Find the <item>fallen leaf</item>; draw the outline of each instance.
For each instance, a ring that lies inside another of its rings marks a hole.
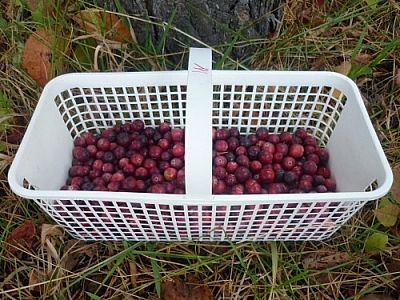
[[[26,3],[29,8],[33,11],[35,12],[39,10],[40,14],[44,17],[52,15],[55,10],[55,4],[54,0],[26,0]],[[61,3],[57,3],[58,7]]]
[[[85,248],[86,243],[84,241],[72,239],[74,240],[68,240],[64,247],[64,256],[61,264],[62,268],[69,271],[73,271],[79,262],[79,261],[84,254]]]
[[[38,29],[29,36],[25,43],[21,57],[22,66],[33,79],[42,87],[51,79],[56,75],[56,71],[62,71],[65,66],[63,57],[70,55],[70,46],[68,38],[63,37],[63,33],[61,31],[61,27],[55,27],[50,30],[42,29]]]
[[[24,133],[22,128],[18,128],[12,127],[14,128],[10,128],[9,133],[5,136],[1,138],[4,141],[10,144],[15,144],[19,143],[22,140]]]
[[[137,281],[138,277],[137,268],[136,264],[133,262],[129,261],[129,263],[131,283],[134,288],[137,287]]]
[[[15,246],[17,246],[28,249],[32,249],[36,240],[36,227],[35,223],[31,220],[26,220],[26,221],[11,231],[10,235],[9,235],[7,240],[8,246],[8,251],[13,254],[17,253],[19,249]]]
[[[348,75],[350,71],[352,66],[350,62],[346,61],[344,61],[339,65],[334,67],[333,70],[338,73],[342,74],[346,76]],[[340,90],[336,89],[334,89],[332,93],[332,96],[335,98],[339,99],[339,98],[342,94],[342,92]]]
[[[382,225],[386,227],[391,227],[395,225],[400,214],[400,206],[391,202],[390,198],[386,197],[385,197],[380,200],[379,207],[375,210],[375,214],[377,218]]]
[[[33,296],[37,296],[38,297],[42,296],[45,292],[46,288],[45,284],[39,284],[42,282],[46,281],[45,274],[41,274],[39,275],[37,270],[33,269],[29,274],[29,290]]]
[[[98,35],[93,37],[101,40],[105,38],[105,39],[120,43],[125,43],[132,40],[132,35],[130,30],[116,14],[102,10],[98,9],[88,9],[80,11],[74,19],[82,29],[83,29],[88,33],[94,33]]]
[[[321,7],[325,4],[325,0],[315,0],[315,6],[317,7]]]
[[[50,61],[52,53],[50,46],[52,43],[52,37],[43,29],[39,29],[30,35],[25,43],[21,59],[22,59],[22,66],[27,72],[39,85],[39,86],[44,87],[49,80],[54,77],[54,73],[51,67],[51,61]]]
[[[370,253],[382,250],[385,248],[388,242],[388,237],[385,233],[376,232],[367,237],[366,241],[365,242],[365,252]]]
[[[320,71],[325,70],[326,64],[326,60],[325,56],[321,56],[317,58],[312,64],[311,70],[314,71]]]
[[[372,59],[372,55],[364,53],[363,54],[359,54],[354,58],[354,62],[357,64],[362,65],[367,65],[370,61]]]
[[[44,245],[46,244],[46,239],[49,239],[52,244],[55,245],[55,239],[64,236],[64,234],[61,230],[59,225],[43,224],[41,230],[41,244]]]
[[[97,256],[98,256],[99,249],[98,248],[99,245],[97,244],[86,244],[85,247],[85,252],[84,250],[85,255],[89,257],[89,258],[93,258]]]
[[[345,60],[339,65],[334,67],[333,69],[334,71],[342,74],[347,76],[350,71],[352,66],[350,62]]]
[[[312,28],[314,28],[324,23],[324,22],[323,18],[319,16],[310,8],[305,8],[299,13],[298,18],[300,21],[300,23],[311,27]]]
[[[192,274],[188,274],[185,281],[182,281],[180,278],[176,277],[161,283],[161,299],[164,300],[212,300],[213,298],[212,294],[209,288],[200,280]]]
[[[325,269],[337,265],[347,262],[353,259],[350,254],[343,252],[332,253],[332,251],[327,252],[323,251],[324,252],[314,252],[304,256],[302,260],[302,264],[305,269]]]

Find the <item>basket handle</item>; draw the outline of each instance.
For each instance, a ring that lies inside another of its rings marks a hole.
[[[203,199],[207,198],[210,199],[212,194],[212,189],[211,185],[212,181],[212,53],[210,49],[204,48],[190,48],[189,57],[187,91],[185,142],[185,165],[186,193],[190,198],[197,197]]]

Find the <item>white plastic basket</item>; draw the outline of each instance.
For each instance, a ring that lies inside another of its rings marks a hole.
[[[154,240],[165,241],[198,239],[214,241],[273,240],[318,240],[328,238],[368,201],[378,199],[389,191],[393,179],[390,167],[372,126],[356,85],[346,77],[336,73],[326,72],[256,71],[211,71],[211,54],[210,50],[191,48],[188,71],[69,74],[58,77],[49,82],[45,88],[9,172],[9,184],[16,194],[34,201],[75,238],[87,240]],[[116,192],[82,191],[59,191],[60,187],[65,183],[70,165],[74,137],[86,131],[98,132],[119,122],[131,121],[137,117],[147,125],[155,126],[161,122],[169,122],[173,126],[186,128],[185,160],[186,176],[186,195]],[[301,126],[317,137],[321,145],[326,146],[330,154],[330,167],[339,192],[321,194],[235,195],[211,195],[211,127],[236,127],[243,133],[253,132],[258,126],[265,126],[274,132],[292,131]]]

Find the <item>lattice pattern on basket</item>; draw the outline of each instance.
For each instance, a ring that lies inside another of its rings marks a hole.
[[[329,237],[337,228],[341,224],[347,221],[365,202],[361,201],[322,201],[310,201],[248,205],[220,205],[216,206],[142,203],[120,201],[56,200],[51,205],[45,201],[35,200],[49,212],[56,221],[63,225],[71,234],[87,240],[118,240],[122,239],[137,240],[158,240],[162,241],[195,239],[208,240],[224,240],[228,237],[233,240],[250,239],[257,237],[258,240],[306,240],[310,239],[317,240]]]
[[[61,115],[72,135],[75,136],[84,131],[99,131],[103,129],[111,127],[117,123],[122,123],[138,118],[142,120],[148,125],[154,126],[160,122],[168,122],[177,126],[184,126],[185,122],[186,100],[186,85],[174,85],[172,86],[137,86],[112,88],[78,88],[66,90],[60,93],[55,100]]]
[[[342,93],[328,86],[255,86],[233,85],[213,85],[213,127],[240,127],[241,133],[248,133],[261,126],[265,126],[276,132],[287,130],[292,131],[299,127],[305,127],[324,144],[328,141],[347,99]],[[186,85],[176,85],[174,86],[138,86],[114,88],[79,88],[62,91],[55,100],[61,114],[73,137],[84,131],[98,131],[116,124],[138,118],[144,120],[147,125],[154,125],[165,121],[170,123],[174,126],[184,126],[186,111]]]
[[[217,127],[239,127],[241,132],[246,133],[253,131],[260,126],[264,126],[275,132],[288,131],[293,131],[299,127],[307,128],[310,132],[320,140],[321,144],[326,144],[330,136],[333,131],[345,104],[347,99],[341,92],[328,86],[256,86],[234,85],[214,85],[213,102],[213,124]]]

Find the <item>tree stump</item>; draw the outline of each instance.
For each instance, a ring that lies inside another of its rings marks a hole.
[[[145,45],[151,42],[158,49],[168,54],[179,54],[187,47],[212,46],[224,53],[226,52],[231,58],[242,60],[256,50],[252,40],[263,39],[269,34],[275,31],[281,19],[283,12],[282,8],[284,0],[224,0],[220,1],[208,0],[118,0],[122,7],[128,15],[140,18],[130,20],[137,40],[140,45]],[[113,0],[95,0],[97,5],[116,11],[117,8]],[[147,20],[153,22],[146,22],[142,20]]]

